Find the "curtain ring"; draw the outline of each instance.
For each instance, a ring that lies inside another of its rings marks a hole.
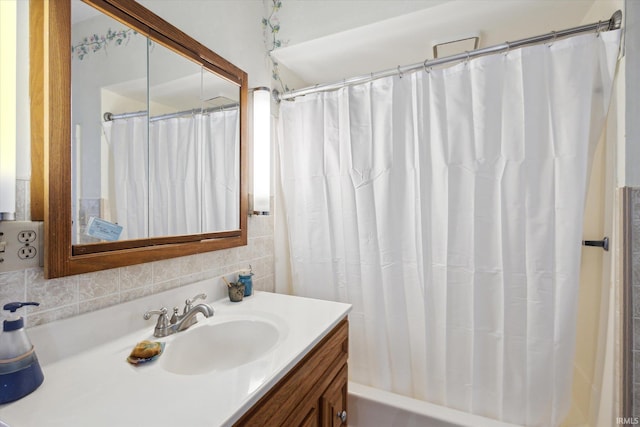
[[[506,55],[507,57],[510,52],[511,46],[510,47],[510,43],[511,42],[507,41],[504,43],[507,45],[507,49],[505,53],[504,52],[505,57]]]
[[[428,59],[424,61],[423,65],[424,71],[428,74],[430,73],[430,69],[427,67]]]
[[[602,21],[600,20],[599,20],[597,25],[596,28],[596,37],[600,37],[600,33],[601,31],[600,26]]]
[[[465,65],[468,65],[470,60],[470,55],[469,51],[465,51],[466,55]]]
[[[557,35],[556,31],[551,31],[553,37],[552,38],[551,44],[550,42],[548,45],[548,47],[550,47],[555,43],[557,36]]]
[[[397,66],[397,71],[400,79],[404,78],[403,77],[403,73],[400,68],[400,65]]]

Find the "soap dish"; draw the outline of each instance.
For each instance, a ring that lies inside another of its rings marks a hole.
[[[127,361],[131,364],[135,366],[151,362],[157,359],[162,354],[164,350],[165,344],[164,342],[155,342],[143,341],[137,345],[144,345],[155,346],[159,347],[156,353],[149,357],[137,357],[132,354],[127,357]]]

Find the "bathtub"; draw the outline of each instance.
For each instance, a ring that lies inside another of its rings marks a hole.
[[[519,427],[513,424],[505,423],[437,405],[355,383],[349,381],[348,388],[348,426],[353,427]]]

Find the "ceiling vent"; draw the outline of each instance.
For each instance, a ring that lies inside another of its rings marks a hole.
[[[478,49],[479,45],[480,35],[479,33],[475,33],[456,37],[452,40],[442,41],[434,41],[432,44],[434,58],[440,58]]]

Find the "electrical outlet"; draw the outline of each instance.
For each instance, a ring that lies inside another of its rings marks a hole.
[[[0,221],[0,272],[14,271],[42,266],[44,261],[43,236],[43,222],[21,221]]]
[[[37,234],[34,230],[25,230],[27,231],[22,231],[18,233],[18,241],[24,244],[32,243],[36,240]]]
[[[31,259],[36,258],[37,254],[37,251],[35,247],[29,245],[25,245],[18,250],[18,257],[23,260]]]

